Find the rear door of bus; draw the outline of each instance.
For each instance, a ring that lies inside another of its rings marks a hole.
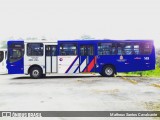
[[[93,44],[80,44],[80,72],[95,72],[96,57],[95,54],[95,45]]]

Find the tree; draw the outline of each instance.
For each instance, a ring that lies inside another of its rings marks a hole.
[[[0,46],[1,44],[0,48],[6,49],[7,47],[7,42],[5,41],[1,41]]]
[[[158,57],[157,55],[156,63],[159,68],[160,68],[160,54]]]

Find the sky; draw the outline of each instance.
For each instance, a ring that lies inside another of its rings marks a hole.
[[[154,40],[156,47],[160,47],[160,0],[0,0],[0,40],[16,39],[37,38],[44,38],[48,40],[57,40],[61,39],[65,40],[70,39],[80,39],[81,36],[88,35],[96,39],[114,39],[118,40],[137,39],[137,40],[144,39]]]

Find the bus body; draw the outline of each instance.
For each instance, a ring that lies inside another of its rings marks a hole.
[[[7,54],[7,50],[5,49],[0,49],[0,74],[4,74],[8,73],[7,70],[6,66]]]
[[[29,74],[33,78],[39,78],[45,76],[46,74],[57,73],[87,73],[92,72],[99,73],[103,76],[114,76],[118,72],[127,72],[138,71],[155,70],[155,51],[154,44],[152,40],[60,40],[57,42],[37,41],[31,42],[23,41],[8,41],[8,55],[7,66],[9,74]]]

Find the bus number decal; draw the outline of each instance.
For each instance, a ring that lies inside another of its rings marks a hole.
[[[149,60],[151,58],[148,57],[144,57],[144,60]]]

